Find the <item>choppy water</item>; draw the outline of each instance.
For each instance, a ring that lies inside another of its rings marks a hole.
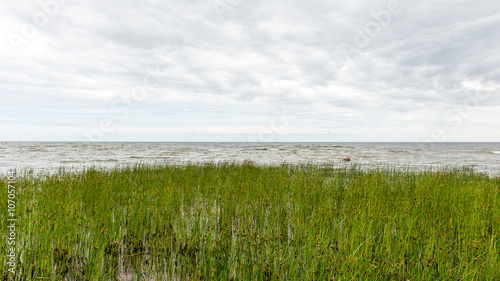
[[[375,166],[420,167],[440,167],[469,166],[480,172],[484,172],[495,176],[500,175],[500,143],[44,143],[22,142],[0,142],[0,173],[5,174],[8,169],[15,168],[22,171],[30,168],[38,173],[51,173],[63,167],[67,170],[78,171],[90,166],[111,167],[141,163],[163,163],[178,164],[221,161],[239,162],[249,160],[262,164],[279,164],[283,163],[298,164],[304,163],[323,164],[348,164],[342,160],[347,157],[352,159],[349,165],[353,163],[368,167]]]

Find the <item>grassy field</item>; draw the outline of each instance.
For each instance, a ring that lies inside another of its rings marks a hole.
[[[63,173],[41,177],[27,173],[20,175],[15,184],[17,273],[14,280],[319,280],[500,280],[500,178],[493,178],[467,170],[417,171],[384,168],[365,170],[352,166],[318,166],[312,165],[267,167],[246,164],[213,164],[178,166],[141,166],[111,170],[90,169],[82,173]],[[1,228],[7,231],[7,178],[1,181]],[[1,280],[9,280],[7,255],[0,255]],[[1,253],[8,253],[8,244],[1,243]]]

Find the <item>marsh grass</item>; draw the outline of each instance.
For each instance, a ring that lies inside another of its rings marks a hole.
[[[498,280],[500,276],[500,180],[465,169],[458,170],[420,171],[385,168],[365,170],[355,166],[282,165],[277,167],[261,166],[247,162],[243,164],[208,164],[177,166],[139,166],[111,170],[89,169],[81,173],[60,172],[49,176],[36,176],[28,172],[21,176],[17,183],[17,248],[19,255],[15,280],[323,280]],[[7,191],[1,192],[1,228],[6,229]],[[0,255],[0,266],[6,270],[6,255]],[[1,251],[6,254],[6,243],[1,243]],[[2,280],[8,280],[8,274],[3,270]],[[6,179],[1,179],[1,185],[5,191]]]

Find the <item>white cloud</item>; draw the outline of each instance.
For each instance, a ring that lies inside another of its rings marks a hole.
[[[0,3],[1,29],[4,39],[0,43],[0,124],[6,126],[0,140],[86,140],[81,128],[98,130],[101,120],[110,120],[117,129],[103,134],[103,140],[141,140],[141,136],[148,139],[189,141],[195,136],[201,140],[245,140],[266,129],[279,108],[286,107],[289,124],[273,139],[282,141],[313,140],[330,141],[411,141],[430,138],[434,129],[444,131],[448,140],[500,140],[492,131],[497,129],[500,101],[497,97],[500,79],[498,47],[500,36],[495,30],[500,22],[499,3],[492,0],[468,1],[359,0],[342,3],[327,1],[234,1],[222,15],[214,7],[215,1],[82,1],[44,0],[40,2],[8,0]],[[37,27],[36,36],[27,39],[25,32],[35,23],[33,16],[47,13],[47,23]],[[142,92],[143,98],[133,99],[145,82],[155,85]],[[18,38],[17,45],[12,45],[12,38]]]

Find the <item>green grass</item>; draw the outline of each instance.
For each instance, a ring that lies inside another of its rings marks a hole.
[[[228,163],[178,166],[146,166],[109,170],[90,169],[81,173],[59,173],[49,176],[36,176],[28,172],[20,176],[16,184],[17,246],[18,259],[16,280],[229,280],[500,280],[500,178],[493,178],[467,170],[417,171],[385,168],[366,170],[353,166],[284,165],[276,167]],[[1,181],[1,229],[7,229],[7,181],[4,177]],[[8,280],[6,254],[0,256],[1,280]],[[6,243],[1,243],[2,254],[7,252]]]

